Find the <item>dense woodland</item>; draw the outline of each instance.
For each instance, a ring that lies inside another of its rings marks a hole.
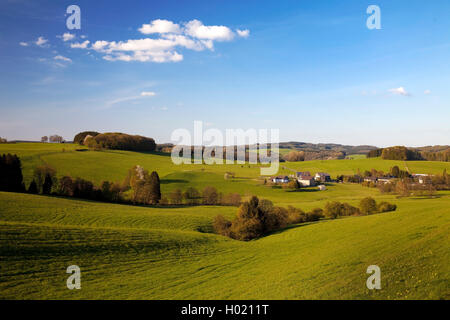
[[[383,148],[369,151],[367,154],[368,158],[380,157],[387,160],[401,160],[405,161],[412,160],[445,161],[450,161],[450,147],[448,146],[423,147],[419,148],[407,148],[403,146],[397,146],[393,147]]]
[[[93,131],[87,131],[77,134],[74,138],[74,142],[88,147],[95,150],[105,149],[134,151],[143,152],[151,152],[156,150],[156,144],[154,139],[137,135],[132,135],[121,133],[100,133]]]

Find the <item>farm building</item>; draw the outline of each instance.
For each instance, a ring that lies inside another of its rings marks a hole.
[[[317,172],[315,176],[315,180],[323,182],[331,182],[331,176],[327,173],[321,172]]]
[[[382,178],[378,178],[377,181],[379,183],[391,183],[393,180],[393,178],[388,177],[384,177]]]
[[[296,174],[295,175],[297,179],[303,176],[311,176],[310,172],[308,171],[304,172],[296,172]]]
[[[272,182],[275,183],[288,183],[289,181],[289,177],[287,176],[278,176],[276,177],[272,177]]]
[[[301,186],[315,186],[315,179],[311,176],[310,175],[308,176],[304,175],[297,178],[297,179]]]
[[[427,174],[413,174],[413,178],[419,182],[419,184],[425,184],[430,182],[431,180],[431,176]]]

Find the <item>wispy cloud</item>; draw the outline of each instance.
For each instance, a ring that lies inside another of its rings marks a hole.
[[[67,32],[60,36],[57,36],[57,37],[62,39],[64,42],[72,40],[75,38],[75,35]]]
[[[248,29],[242,30],[237,29],[236,31],[238,35],[239,36],[244,38],[248,38],[250,34],[250,31]]]
[[[19,45],[22,46],[26,47],[30,45],[26,42],[20,42]]]
[[[41,47],[44,47],[48,42],[48,40],[41,36],[35,41],[35,44]]]
[[[410,96],[412,95],[408,92],[406,90],[404,87],[401,87],[397,88],[389,89],[388,92],[392,93],[390,94],[405,96]]]
[[[66,62],[71,62],[73,61],[69,58],[65,57],[61,55],[58,55],[54,57],[54,60],[58,60]]]
[[[156,94],[155,92],[149,91],[144,91],[139,95],[123,97],[108,101],[105,106],[107,108],[114,106],[114,105],[129,101],[132,101],[146,98],[155,96]]]
[[[149,97],[157,95],[155,94],[157,93],[150,91],[143,91],[145,92],[141,92],[141,96],[145,97]]]
[[[71,48],[75,48],[86,49],[88,46],[90,42],[91,41],[87,40],[81,43],[73,43],[69,46],[71,46]]]

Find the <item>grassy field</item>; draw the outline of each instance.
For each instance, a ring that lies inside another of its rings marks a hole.
[[[382,195],[376,190],[352,184],[329,184],[327,190],[319,192],[312,188],[296,192],[264,186],[259,179],[259,167],[255,165],[226,165],[220,166],[192,165],[174,166],[167,155],[114,151],[75,151],[81,148],[74,144],[0,144],[0,153],[11,152],[21,156],[26,182],[31,180],[33,167],[46,162],[56,168],[59,175],[79,176],[99,183],[103,180],[121,181],[129,168],[138,164],[149,170],[156,170],[161,176],[163,194],[175,188],[215,186],[222,192],[238,192],[245,196],[255,194],[283,206],[292,205],[308,210],[332,200],[345,201],[355,205],[365,196],[373,196],[378,201],[385,200],[397,204],[398,211],[368,216],[347,218],[293,226],[258,240],[242,242],[212,234],[211,220],[219,213],[231,219],[236,213],[236,208],[207,206],[171,208],[157,208],[101,203],[74,199],[10,193],[0,193],[0,298],[25,299],[93,299],[324,299],[450,299],[450,229],[450,192],[439,192],[434,198],[397,198],[391,195]],[[450,169],[450,164],[442,162],[407,162],[357,158],[350,160],[312,161],[282,164],[284,173],[290,173],[289,169],[329,172],[333,176],[374,168],[387,171],[393,164],[416,173],[441,173],[444,168]],[[366,267],[373,264],[381,267],[382,290],[371,291],[366,288]],[[72,263],[81,267],[82,290],[68,290],[65,285],[68,275],[64,271]],[[236,179],[225,180],[223,174],[228,171],[236,172]]]
[[[203,232],[214,215],[221,211],[227,215],[235,214],[230,208],[198,207],[179,209],[161,209],[127,206],[22,194],[0,193],[1,220],[0,225],[2,240],[0,244],[1,260],[0,297],[50,299],[63,298],[174,299],[381,299],[438,299],[449,299],[449,194],[442,194],[436,199],[406,199],[398,201],[399,210],[395,212],[294,226],[256,241],[242,242]],[[366,267],[372,264],[380,266],[382,273],[382,290],[370,291],[365,287]],[[80,266],[82,273],[82,289],[70,291],[65,286],[66,274],[64,269],[73,264]]]

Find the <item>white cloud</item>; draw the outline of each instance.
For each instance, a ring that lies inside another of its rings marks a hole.
[[[145,91],[141,93],[141,96],[145,97],[150,96],[154,96],[157,94],[154,92],[149,91]]]
[[[424,94],[428,95],[431,94],[431,90],[428,89],[424,91]]]
[[[180,25],[167,20],[158,19],[150,22],[150,24],[143,24],[139,31],[144,34],[158,34],[157,36],[140,39],[131,39],[123,41],[110,41],[100,40],[96,41],[89,47],[89,41],[71,44],[71,48],[79,48],[91,50],[104,54],[103,59],[110,61],[123,61],[128,62],[132,61],[161,63],[166,62],[177,62],[183,60],[183,55],[178,52],[178,48],[183,48],[196,51],[210,50],[214,50],[214,41],[230,41],[234,38],[235,34],[231,29],[225,26],[205,26],[200,20],[192,20],[180,26]],[[240,37],[248,37],[250,30],[235,30]]]
[[[76,48],[85,49],[89,46],[87,45],[91,42],[88,40],[85,41],[81,43],[73,43],[71,44],[71,48]]]
[[[48,41],[48,40],[41,36],[36,40],[35,44],[42,47],[46,45]]]
[[[138,29],[141,33],[146,34],[152,34],[157,33],[161,34],[168,33],[180,33],[181,29],[179,25],[174,23],[171,21],[161,19],[158,19],[151,21],[150,24],[143,24],[141,28]]]
[[[54,57],[54,60],[60,60],[66,62],[71,62],[73,61],[69,58],[65,57],[61,55],[58,55]]]
[[[387,90],[389,91],[389,92],[395,95],[410,96],[410,93],[407,92],[404,87],[398,87],[400,88],[395,88]]]
[[[195,38],[202,39],[220,41],[229,41],[234,38],[234,34],[231,29],[225,26],[206,26],[200,21],[195,19],[188,22],[185,26],[185,33]]]
[[[176,52],[161,52],[141,51],[137,51],[131,55],[120,53],[113,55],[107,55],[102,58],[108,61],[123,61],[128,62],[132,61],[147,62],[155,62],[159,63],[168,62],[177,62],[182,60],[183,56]]]
[[[237,29],[236,31],[239,36],[244,38],[248,38],[249,37],[250,31],[247,29],[243,30]]]
[[[26,47],[30,45],[26,42],[20,42],[19,45],[22,46]]]
[[[56,36],[60,38],[64,41],[64,42],[72,40],[75,38],[75,35],[70,33],[64,33],[64,34],[60,36]]]
[[[96,50],[97,51],[101,51],[105,46],[109,45],[109,42],[105,41],[96,41],[96,42],[92,44],[92,49]]]

